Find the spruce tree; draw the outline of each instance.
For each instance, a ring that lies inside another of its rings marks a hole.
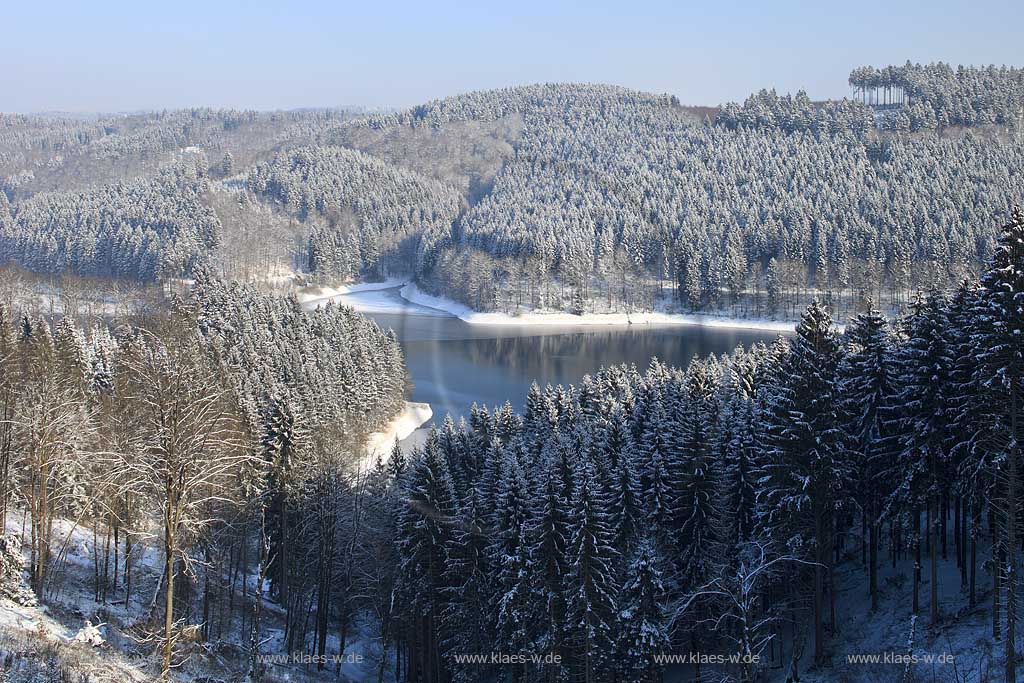
[[[883,505],[891,488],[888,484],[888,464],[898,448],[890,421],[894,397],[898,387],[893,344],[887,323],[879,311],[872,308],[852,318],[843,337],[847,350],[839,369],[839,384],[845,431],[852,458],[851,466],[856,480],[856,496],[867,533],[866,539],[869,569],[869,591],[872,611],[878,610],[878,565],[879,523]]]
[[[645,540],[640,542],[630,563],[626,582],[621,590],[619,600],[617,654],[618,674],[625,680],[640,683],[660,683],[663,667],[655,658],[669,651],[669,643],[664,606],[666,598],[653,543]]]
[[[442,615],[447,608],[448,554],[452,546],[458,514],[454,488],[446,461],[436,442],[436,434],[432,434],[422,449],[414,453],[406,487],[407,504],[399,513],[398,545],[399,549],[401,591],[408,603],[416,630],[409,636],[414,638],[410,666],[415,666],[426,682],[440,683],[446,676],[443,658]]]
[[[989,439],[996,454],[993,463],[999,486],[999,496],[995,502],[1001,515],[1000,528],[1005,561],[996,565],[1003,576],[1002,586],[1005,594],[1005,674],[1007,682],[1016,680],[1015,626],[1018,596],[1017,559],[1020,544],[1018,538],[1021,461],[1021,443],[1024,436],[1024,309],[1024,211],[1016,206],[1009,223],[1003,227],[996,250],[981,279],[982,292],[979,308],[979,330],[974,341],[978,354],[978,382],[982,391],[980,398],[986,412]]]
[[[789,349],[770,377],[763,412],[765,452],[761,470],[762,489],[759,493],[759,507],[762,527],[773,541],[799,545],[792,550],[813,559],[813,624],[816,661],[823,662],[826,656],[824,623],[826,570],[830,567],[835,517],[843,503],[851,473],[844,454],[836,376],[840,355],[838,342],[832,329],[832,318],[821,304],[813,302],[803,315]]]
[[[953,416],[951,401],[952,390],[950,377],[952,362],[948,340],[949,328],[945,313],[946,301],[939,292],[931,292],[926,300],[918,299],[908,323],[908,338],[899,348],[896,362],[900,389],[893,399],[894,410],[888,426],[899,435],[900,454],[895,473],[896,487],[892,495],[899,504],[909,508],[915,518],[922,507],[927,511],[931,574],[930,619],[935,624],[939,618],[937,553],[940,504],[951,478],[949,454],[952,442],[948,429]],[[915,544],[921,543],[915,533]],[[917,586],[915,578],[914,590],[916,596]]]
[[[592,468],[583,462],[577,474],[578,485],[574,501],[568,550],[569,564],[567,591],[568,629],[566,638],[572,649],[570,662],[583,682],[588,683],[604,680],[610,667],[609,656],[614,646],[617,585],[615,581],[615,567],[618,560],[618,551],[612,546],[613,532],[607,514],[607,502],[596,495],[597,488]]]
[[[491,526],[492,538],[488,548],[488,561],[493,568],[492,579],[495,642],[493,652],[520,654],[528,651],[530,643],[529,614],[531,603],[531,567],[527,526],[529,517],[528,486],[526,478],[514,449],[504,447],[499,451],[501,459],[499,476],[495,486],[496,506]],[[510,681],[520,681],[525,674],[524,666],[516,665],[508,671]]]

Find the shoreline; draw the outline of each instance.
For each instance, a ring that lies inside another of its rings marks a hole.
[[[479,312],[455,301],[423,292],[413,283],[409,282],[400,287],[399,294],[404,300],[416,305],[443,311],[469,324],[479,325],[538,326],[554,325],[570,326],[679,325],[792,333],[798,321],[780,321],[754,318],[748,319],[709,315],[668,313],[655,311],[634,313],[587,313],[582,316],[563,312],[526,312],[519,315]]]
[[[298,288],[296,292],[296,298],[302,305],[315,307],[319,304],[338,297],[356,293],[377,291],[404,286],[410,282],[409,278],[388,278],[380,282],[343,284],[335,286],[309,286]]]
[[[402,410],[380,431],[369,434],[366,440],[364,448],[364,456],[360,463],[361,469],[367,470],[373,467],[376,458],[379,454],[385,463],[388,459],[396,439],[400,442],[408,438],[419,428],[431,420],[433,416],[432,407],[427,403],[406,401]]]

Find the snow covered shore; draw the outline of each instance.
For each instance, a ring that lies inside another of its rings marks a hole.
[[[366,292],[390,289],[401,286],[409,282],[408,278],[389,278],[379,282],[357,283],[333,286],[310,286],[299,289],[296,295],[299,302],[305,305],[314,305],[341,296],[361,292]]]
[[[552,325],[570,326],[575,325],[629,325],[640,324],[663,325],[685,325],[785,332],[793,332],[796,323],[775,320],[736,318],[656,312],[622,313],[588,313],[581,316],[562,312],[527,312],[517,315],[478,312],[458,302],[424,293],[414,283],[406,283],[399,292],[405,300],[421,306],[442,310],[470,324],[531,326]]]
[[[385,458],[389,455],[396,439],[401,441],[407,438],[418,428],[430,420],[434,414],[429,403],[406,402],[402,412],[380,431],[370,434],[366,443],[366,452],[367,458],[364,465],[372,466],[373,462],[378,454]]]
[[[556,311],[525,311],[513,315],[497,312],[479,312],[453,300],[425,293],[406,278],[390,278],[382,282],[302,288],[298,291],[297,298],[305,308],[313,308],[328,301],[337,301],[364,313],[428,315],[434,312],[439,315],[447,314],[473,325],[532,326],[614,326],[637,325],[680,325],[789,333],[794,330],[796,322],[754,318],[738,318],[714,315],[685,314],[656,311],[629,313],[588,313],[581,315]],[[382,291],[397,288],[402,301],[396,301],[392,294]],[[414,311],[409,304],[420,309]]]

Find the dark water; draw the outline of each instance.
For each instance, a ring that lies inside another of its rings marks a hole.
[[[612,364],[631,363],[644,370],[654,356],[671,365],[684,366],[695,356],[730,352],[738,345],[773,340],[778,333],[691,326],[519,326],[471,325],[447,314],[405,302],[394,289],[338,297],[340,303],[357,303],[384,328],[393,328],[401,343],[414,387],[410,400],[429,403],[439,424],[449,412],[456,418],[467,415],[473,403],[492,407],[509,401],[520,410],[532,382],[554,385],[576,383],[586,374]],[[397,308],[402,307],[402,313],[378,312]]]

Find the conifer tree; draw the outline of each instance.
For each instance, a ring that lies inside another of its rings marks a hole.
[[[761,477],[763,487],[759,494],[761,524],[770,537],[781,543],[797,541],[802,547],[792,549],[813,558],[813,623],[816,661],[824,661],[826,654],[824,623],[824,601],[826,573],[829,567],[836,513],[843,504],[850,471],[844,455],[836,377],[840,356],[838,342],[832,329],[831,317],[822,305],[814,301],[802,316],[789,350],[771,376],[763,414],[765,451]]]
[[[1005,675],[1007,681],[1016,680],[1016,628],[1018,593],[1018,558],[1020,543],[1018,537],[1020,495],[1021,445],[1024,434],[1024,295],[1024,211],[1016,206],[1009,223],[1003,227],[994,255],[981,279],[980,324],[974,343],[979,351],[977,371],[983,404],[989,428],[988,437],[995,454],[994,465],[1000,493],[996,502],[1001,516],[1000,527],[1005,561],[995,563],[1002,574],[1005,597]]]
[[[413,670],[428,683],[440,683],[446,679],[441,628],[442,615],[446,609],[448,552],[452,545],[458,511],[453,486],[447,464],[437,443],[436,433],[432,433],[423,448],[414,454],[407,485],[408,504],[400,511],[398,540],[402,589],[414,619],[415,629],[409,636],[415,645],[410,654],[410,676]]]
[[[493,601],[495,621],[495,652],[522,653],[528,650],[530,643],[531,572],[527,524],[529,512],[527,480],[514,450],[510,448],[500,448],[500,472],[495,491],[496,505],[492,527],[494,531],[488,550],[488,561],[496,568],[492,576]],[[523,680],[525,666],[515,665],[508,670],[509,680],[514,682]]]
[[[939,292],[931,292],[926,300],[918,299],[908,323],[908,339],[900,346],[897,357],[900,390],[893,400],[894,408],[889,426],[899,434],[900,458],[897,471],[897,484],[893,495],[898,502],[911,508],[913,517],[922,506],[927,511],[931,574],[930,618],[933,624],[939,619],[938,590],[938,534],[941,501],[951,477],[950,456],[952,441],[948,430],[952,417],[950,377],[952,362],[947,338],[949,327],[945,314],[946,301]]]
[[[839,367],[839,385],[846,437],[852,456],[851,466],[856,479],[857,495],[867,533],[867,549],[869,569],[869,590],[872,610],[878,610],[878,569],[879,519],[890,488],[887,483],[888,462],[898,448],[890,422],[894,396],[898,389],[893,344],[887,323],[878,311],[873,308],[854,317],[847,327],[845,335],[846,353]]]
[[[572,649],[571,661],[583,683],[593,683],[604,679],[603,672],[609,669],[608,657],[614,646],[617,585],[615,581],[615,566],[618,560],[618,552],[612,545],[612,531],[607,515],[607,502],[599,498],[593,472],[588,463],[582,463],[577,473],[578,484],[574,502],[568,550],[569,568],[567,583],[568,630],[566,638]]]
[[[666,597],[653,544],[645,539],[639,543],[635,554],[629,565],[628,578],[621,591],[619,599],[617,658],[619,673],[624,679],[638,683],[657,683],[661,681],[662,667],[655,658],[667,652],[669,647],[664,605]]]

